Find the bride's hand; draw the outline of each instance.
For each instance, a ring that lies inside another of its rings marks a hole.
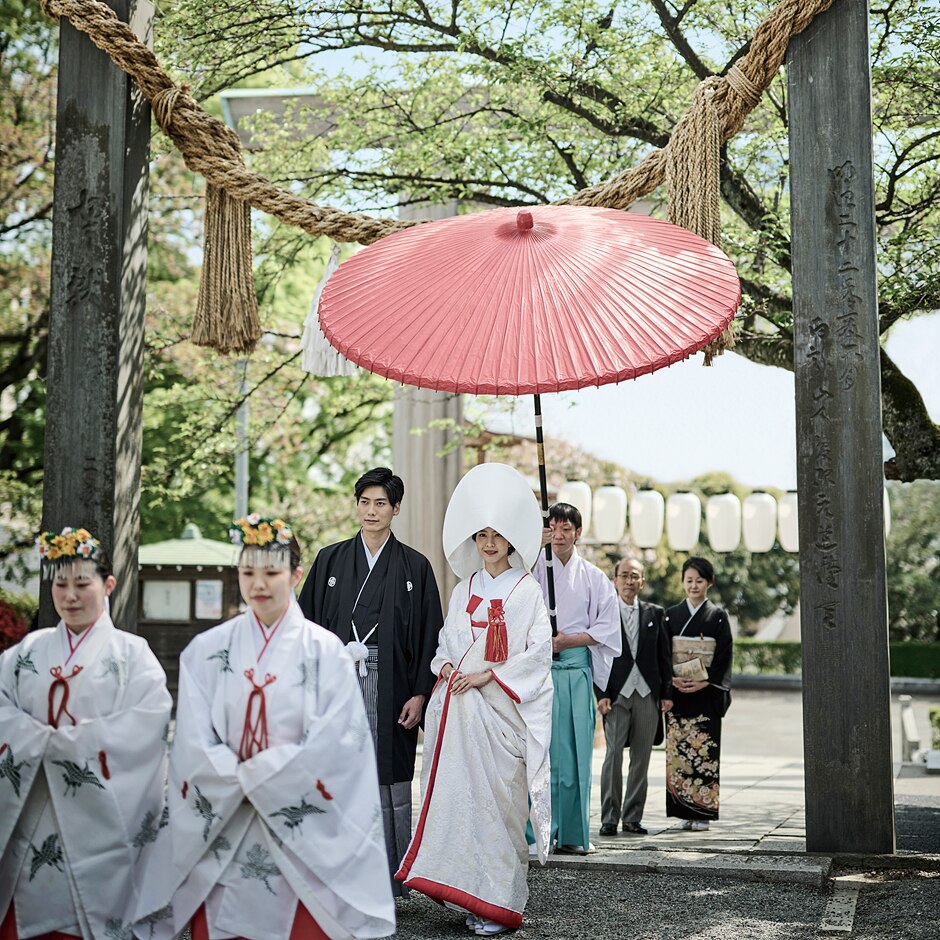
[[[461,694],[472,688],[480,688],[489,683],[492,679],[492,671],[487,671],[480,673],[472,673],[468,674],[458,673],[452,684],[452,689],[455,694]]]

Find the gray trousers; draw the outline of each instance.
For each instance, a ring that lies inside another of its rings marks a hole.
[[[607,748],[601,775],[602,823],[616,825],[621,819],[625,822],[641,822],[648,789],[648,771],[652,747],[660,714],[659,703],[652,693],[644,698],[636,693],[627,698],[618,695],[603,722]],[[623,795],[622,765],[624,748],[629,742],[630,760],[625,799]]]
[[[383,822],[393,897],[405,896],[410,892],[399,882],[394,880],[394,875],[397,871],[410,843],[412,814],[412,781],[407,781],[379,786]],[[377,755],[378,744],[376,731],[378,692],[378,647],[370,647],[367,662],[367,677],[357,675]]]

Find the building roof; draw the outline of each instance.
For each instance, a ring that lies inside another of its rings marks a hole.
[[[197,566],[232,567],[236,566],[236,549],[230,542],[226,542],[202,538],[200,530],[194,524],[187,524],[181,538],[168,540],[140,546],[138,556],[139,566],[193,567]]]

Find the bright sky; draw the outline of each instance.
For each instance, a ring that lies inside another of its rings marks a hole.
[[[771,486],[786,489],[796,488],[795,402],[793,374],[784,370],[756,365],[728,352],[709,369],[703,368],[701,354],[680,364],[620,385],[542,396],[543,422],[549,461],[552,437],[560,438],[659,482],[677,482],[716,470],[728,472],[741,483],[754,488]],[[940,423],[940,370],[937,365],[937,353],[940,348],[940,312],[895,325],[886,347],[893,360],[921,391],[933,420]],[[495,430],[533,435],[531,404],[520,401],[512,414],[490,423]]]

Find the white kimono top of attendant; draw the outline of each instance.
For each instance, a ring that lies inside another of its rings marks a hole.
[[[252,612],[246,612],[195,637],[181,655],[177,722],[170,758],[168,791],[169,823],[153,845],[146,863],[146,887],[138,909],[138,937],[169,940],[185,928],[198,908],[204,903],[210,936],[239,936],[255,940],[288,940],[299,900],[332,940],[389,936],[395,929],[394,904],[389,883],[374,750],[361,695],[349,654],[335,635],[305,619],[294,600],[275,629],[263,629]]]
[[[554,585],[557,615],[556,620],[558,632],[566,634],[588,633],[597,643],[589,647],[594,684],[603,690],[607,686],[613,661],[622,651],[622,636],[617,594],[610,580],[599,568],[582,558],[574,548],[567,564],[562,564],[556,555],[553,559]],[[542,555],[532,572],[542,587],[546,603],[548,603],[546,566]]]
[[[76,637],[63,624],[31,633],[0,657],[0,922],[14,901],[19,938],[59,931],[87,938],[131,938],[130,923],[140,879],[138,860],[141,850],[162,824],[166,737],[171,705],[163,670],[144,639],[117,629],[106,612],[94,624]]]

